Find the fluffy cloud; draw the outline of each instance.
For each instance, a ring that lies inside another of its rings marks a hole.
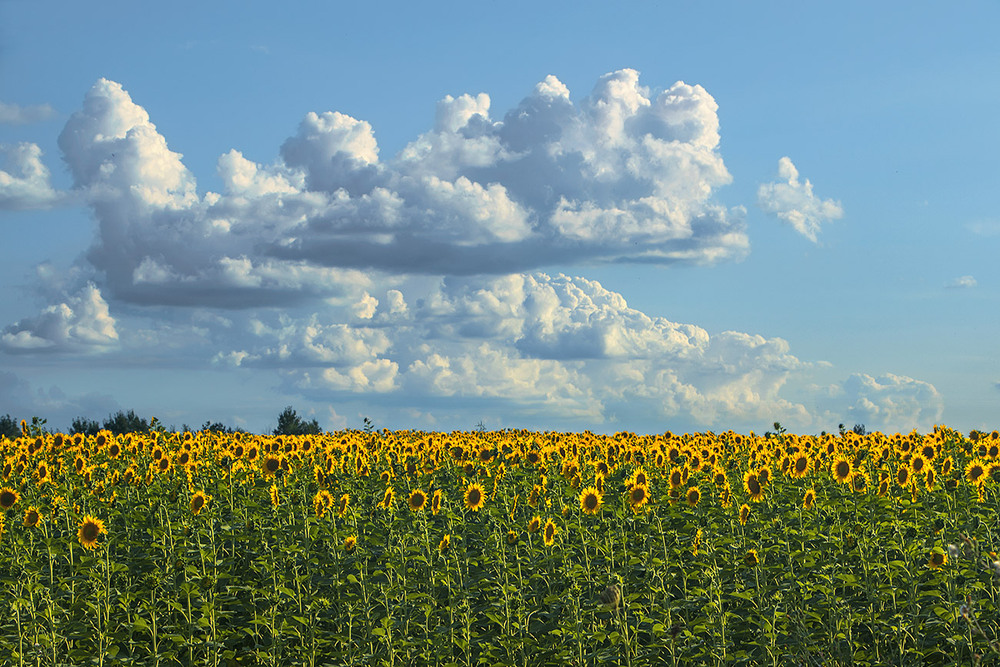
[[[852,422],[865,424],[869,430],[909,430],[913,428],[928,430],[940,421],[943,410],[943,398],[931,384],[903,376],[888,374],[876,377],[865,374],[852,374],[843,385],[843,394],[847,404],[847,412]]]
[[[33,352],[37,351],[56,352],[102,351],[117,345],[118,339],[114,318],[110,315],[108,306],[97,287],[89,283],[80,293],[57,305],[46,307],[38,316],[24,319],[4,329],[0,339],[0,348],[8,352]]]
[[[299,296],[354,294],[363,282],[353,270],[380,269],[390,273],[497,274],[580,260],[707,263],[743,255],[748,248],[741,209],[729,210],[711,201],[714,191],[732,180],[719,154],[717,103],[703,88],[679,82],[656,94],[640,84],[635,70],[622,70],[602,77],[590,95],[574,105],[565,86],[550,75],[500,120],[492,118],[488,94],[449,96],[439,103],[434,126],[389,160],[381,159],[371,124],[337,112],[308,113],[272,165],[255,164],[235,149],[221,156],[217,165],[224,192],[198,194],[195,178],[141,108],[118,83],[102,79],[94,85],[62,131],[58,141],[78,191],[88,199],[99,224],[98,236],[86,257],[112,297],[138,303],[246,307],[284,302]]]
[[[39,105],[23,106],[11,103],[0,102],[0,124],[26,124],[38,122],[49,119],[55,115],[54,109],[48,104]]]
[[[60,202],[63,196],[52,188],[50,180],[50,172],[41,160],[42,150],[34,143],[21,143],[13,146],[0,146],[0,167],[0,210],[6,209],[10,210],[46,208]]]
[[[775,215],[811,241],[816,242],[818,233],[823,224],[842,217],[843,211],[839,203],[832,200],[822,200],[814,195],[812,185],[808,179],[800,183],[798,170],[787,156],[779,160],[778,175],[784,181],[762,184],[758,191],[758,203],[762,209]]]

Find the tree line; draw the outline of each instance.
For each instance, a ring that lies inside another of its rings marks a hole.
[[[103,429],[117,435],[128,433],[143,433],[172,430],[164,428],[155,417],[150,420],[141,417],[132,410],[119,410],[101,421],[83,417],[74,418],[68,431],[69,434],[95,435]],[[324,431],[316,419],[308,420],[300,416],[292,406],[288,406],[278,416],[273,435],[316,435]],[[0,436],[13,439],[22,436],[21,421],[8,414],[0,416]],[[184,423],[180,431],[212,431],[222,433],[247,432],[239,427],[232,428],[221,422],[208,420],[198,429],[193,429]],[[37,417],[32,417],[31,421],[26,423],[29,434],[37,434],[53,432],[47,425],[47,420]]]

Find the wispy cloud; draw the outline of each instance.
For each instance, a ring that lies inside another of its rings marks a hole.
[[[951,280],[946,283],[945,287],[951,289],[967,289],[976,287],[978,284],[975,278],[970,275],[965,275]]]
[[[789,157],[782,157],[779,161],[778,174],[782,181],[762,184],[758,190],[758,203],[761,208],[789,224],[798,232],[815,243],[820,229],[824,224],[843,217],[843,210],[839,202],[830,199],[824,200],[814,195],[812,183],[807,179],[803,182],[799,180],[799,173]]]
[[[16,125],[33,123],[47,120],[55,116],[55,111],[49,104],[25,106],[9,103],[0,102],[0,124],[12,124]]]

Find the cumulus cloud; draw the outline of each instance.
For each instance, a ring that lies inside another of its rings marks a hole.
[[[46,307],[38,316],[24,319],[4,329],[0,339],[0,349],[13,353],[36,352],[93,352],[106,350],[119,342],[114,319],[110,314],[108,306],[97,287],[89,283],[83,290],[60,304]]]
[[[781,220],[789,224],[798,232],[813,242],[817,242],[817,235],[822,225],[842,217],[843,211],[840,203],[833,200],[823,200],[814,195],[812,183],[807,179],[802,183],[799,179],[799,173],[789,157],[782,157],[779,161],[778,174],[782,181],[763,184],[758,188],[758,203],[762,209],[777,216]]]
[[[28,124],[46,120],[56,115],[54,110],[49,104],[24,106],[11,103],[0,102],[0,124]]]
[[[943,411],[943,399],[934,386],[926,382],[903,376],[888,374],[876,377],[861,373],[852,375],[843,384],[842,388],[850,421],[865,424],[870,430],[877,429],[885,431],[919,429],[928,430],[940,421]]]
[[[42,150],[35,144],[26,142],[15,145],[0,145],[0,202],[0,210],[6,209],[13,210],[47,208],[60,202],[63,196],[51,187],[49,170],[42,161]]]
[[[138,303],[247,307],[285,302],[306,295],[355,294],[365,285],[356,270],[380,269],[389,273],[497,274],[580,260],[706,263],[744,255],[748,246],[741,209],[728,209],[712,201],[714,192],[732,180],[719,153],[717,105],[704,88],[679,82],[657,93],[640,84],[637,71],[623,70],[603,76],[589,96],[574,104],[566,87],[552,75],[544,79],[517,107],[494,119],[488,94],[448,96],[438,104],[434,126],[388,160],[381,157],[371,124],[338,112],[308,113],[272,165],[256,164],[234,148],[217,162],[224,192],[198,193],[196,180],[147,114],[118,83],[103,79],[93,86],[58,138],[77,190],[87,198],[99,223],[99,233],[87,257],[112,297]]]
[[[970,275],[966,275],[951,280],[945,284],[946,287],[952,289],[964,289],[977,287],[978,283],[974,277]]]

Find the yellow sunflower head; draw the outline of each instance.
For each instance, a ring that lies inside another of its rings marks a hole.
[[[353,551],[356,545],[357,539],[356,535],[350,535],[345,538],[344,543],[344,549],[347,551]]]
[[[409,495],[408,500],[408,505],[411,511],[419,511],[424,509],[427,503],[427,496],[425,492],[420,489],[413,489]]]
[[[442,493],[440,489],[436,489],[432,495],[431,504],[431,511],[433,515],[437,515],[440,511],[442,503]]]
[[[931,569],[937,569],[942,567],[947,561],[947,555],[941,548],[936,548],[929,554],[928,565]]]
[[[36,507],[30,506],[25,513],[23,521],[24,525],[28,527],[37,527],[42,522],[44,517]]]
[[[338,516],[343,517],[346,512],[348,507],[350,503],[350,497],[348,493],[344,493],[339,500],[338,505]]]
[[[198,490],[190,499],[190,511],[196,515],[206,507],[211,497],[202,490]]]
[[[758,502],[764,499],[764,488],[756,472],[751,470],[746,472],[744,476],[744,489],[752,501]]]
[[[465,507],[471,511],[479,511],[485,503],[485,491],[483,486],[477,483],[472,483],[467,486],[464,495],[464,499]]]
[[[536,515],[530,521],[527,527],[528,532],[533,533],[537,532],[541,527],[541,522],[540,517]]]
[[[635,511],[637,511],[643,507],[649,500],[649,490],[647,485],[635,484],[628,490],[628,501],[631,507]]]
[[[9,487],[3,487],[0,491],[0,509],[6,510],[11,508],[20,500],[20,496],[19,492]]]
[[[739,520],[741,525],[746,525],[750,515],[750,506],[744,503],[741,506],[739,510]]]
[[[686,501],[689,506],[693,507],[697,506],[701,496],[700,490],[698,486],[693,486],[689,488],[686,494]]]
[[[543,533],[543,541],[546,546],[551,546],[554,544],[555,538],[558,532],[558,528],[550,517],[546,522]]]
[[[835,480],[840,483],[845,484],[851,481],[852,475],[852,465],[850,460],[843,456],[839,456],[834,461],[831,467],[831,471]]]
[[[583,489],[579,496],[579,502],[581,510],[585,513],[595,515],[598,513],[603,503],[603,494],[594,486]]]
[[[808,510],[814,506],[816,497],[816,493],[814,489],[808,489],[805,494],[803,500],[803,508]]]
[[[744,561],[745,559],[746,564],[752,567],[758,566],[760,561],[758,553],[756,549],[750,549],[745,556]]]
[[[86,515],[82,520],[78,528],[77,535],[78,540],[81,545],[89,550],[96,548],[98,539],[101,534],[105,534],[105,526],[102,520]]]

